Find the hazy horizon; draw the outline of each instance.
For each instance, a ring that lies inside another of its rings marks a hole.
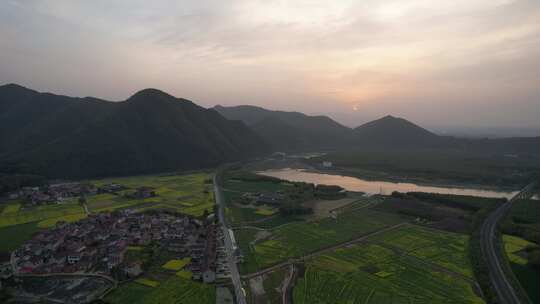
[[[354,126],[389,114],[406,118],[429,129],[456,130],[467,128],[482,130],[499,129],[540,130],[540,21],[540,2],[531,0],[480,0],[432,1],[425,0],[335,1],[172,1],[9,1],[1,4],[0,17],[0,83],[16,83],[36,90],[74,96],[92,96],[108,100],[124,100],[138,90],[153,87],[208,107],[220,104],[226,106],[248,104],[279,110],[328,115],[345,125]]]

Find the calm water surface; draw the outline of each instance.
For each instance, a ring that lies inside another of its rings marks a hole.
[[[499,198],[502,197],[510,198],[518,192],[514,192],[487,190],[471,188],[463,188],[436,186],[425,186],[412,183],[408,183],[364,180],[359,178],[339,175],[308,172],[300,169],[276,169],[258,172],[258,174],[279,178],[285,180],[299,182],[304,182],[317,184],[338,185],[349,191],[359,191],[371,194],[390,194],[394,191],[405,192],[422,192],[446,194],[464,195]]]

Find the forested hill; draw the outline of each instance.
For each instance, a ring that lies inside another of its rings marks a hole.
[[[405,119],[388,115],[382,118],[364,124],[354,129],[354,137],[356,142],[369,146],[379,146],[393,148],[404,148],[419,147],[423,148],[444,147],[455,147],[460,145],[454,138],[440,136],[429,131]]]
[[[112,102],[91,98],[77,98],[37,92],[17,85],[0,85],[0,173],[23,173],[43,175],[50,178],[57,177],[79,178],[97,176],[119,175],[202,168],[216,165],[225,161],[236,160],[255,155],[266,150],[266,145],[260,137],[242,123],[228,120],[212,109],[205,109],[185,99],[179,99],[155,89],[142,90],[123,102]]]
[[[225,117],[232,120],[239,120],[245,123],[270,144],[274,150],[295,151],[343,147],[350,143],[352,130],[338,123],[326,116],[309,116],[305,114],[297,112],[274,111],[254,106],[245,105],[230,107],[216,106],[215,109]]]

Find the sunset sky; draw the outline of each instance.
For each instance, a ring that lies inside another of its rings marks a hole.
[[[405,117],[426,126],[485,126],[540,127],[540,0],[353,0],[313,1],[250,0],[141,1],[5,0],[0,3],[0,84],[16,83],[38,90],[76,96],[94,96],[110,100],[123,100],[140,89],[154,87],[176,96],[190,99],[203,106],[252,104],[274,109],[302,111],[311,114],[327,114],[349,125],[356,125],[387,114]]]

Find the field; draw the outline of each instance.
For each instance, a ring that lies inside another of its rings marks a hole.
[[[226,205],[226,217],[233,226],[254,225],[258,225],[271,220],[276,219],[278,224],[285,223],[297,219],[283,215],[277,207],[265,205],[260,206],[253,203],[253,199],[251,200],[242,196],[245,194],[270,194],[281,193],[283,196],[281,206],[286,205],[300,207],[301,203],[307,200],[306,197],[313,197],[313,191],[309,191],[305,184],[293,183],[280,180],[275,178],[258,175],[254,173],[240,170],[241,171],[226,171],[223,175],[223,185],[222,189]]]
[[[272,215],[260,214],[257,209],[253,208],[240,207],[234,203],[235,197],[237,197],[236,194],[232,193],[228,191],[223,191],[224,197],[228,203],[227,207],[226,212],[227,217],[232,224],[238,226],[243,223],[256,221],[261,220],[267,218]]]
[[[280,183],[265,181],[246,181],[242,180],[228,179],[225,184],[223,190],[224,197],[227,204],[228,211],[227,218],[234,224],[239,224],[245,222],[251,222],[261,220],[271,216],[277,212],[270,208],[259,207],[257,208],[247,208],[240,206],[238,202],[242,194],[249,192],[254,193],[264,193],[269,192],[280,191],[289,188],[293,185],[285,182]]]
[[[403,252],[409,255],[436,265],[460,274],[469,278],[473,278],[472,270],[468,255],[469,243],[469,237],[465,235],[415,226],[408,226],[395,230],[370,238],[371,242],[379,243],[383,246],[398,252]]]
[[[534,247],[534,246],[538,247],[538,245],[518,237],[513,236],[509,235],[503,235],[503,239],[505,251],[511,263],[514,263],[522,265],[526,265],[528,261],[523,255],[520,255],[520,251],[524,250],[528,247]]]
[[[239,245],[243,250],[246,262],[241,267],[241,272],[252,272],[294,257],[300,257],[311,252],[353,239],[404,221],[402,217],[391,214],[385,214],[370,210],[363,210],[361,211],[351,212],[346,215],[341,216],[336,220],[328,218],[319,221],[303,222],[292,222],[286,225],[281,226],[271,231],[272,234],[270,238],[257,243],[253,246],[247,246],[245,245],[253,240],[248,237],[253,238],[253,233],[247,236],[240,233],[238,240]]]
[[[34,233],[40,230],[35,222],[9,226],[0,228],[0,252],[6,251],[7,252],[14,250],[23,244],[27,240],[31,237],[33,233]]]
[[[77,214],[84,214],[83,208],[79,205],[75,203],[68,204],[46,205],[21,209],[16,212],[5,214],[3,213],[0,217],[0,228],[15,225],[46,220],[56,218],[61,218],[65,216]]]
[[[287,269],[282,268],[265,275],[263,283],[266,298],[269,303],[282,303],[282,293],[277,291],[280,289],[281,285],[288,273]]]
[[[21,206],[21,204],[20,203],[16,203],[14,204],[10,204],[4,207],[1,214],[2,216],[7,215],[14,214],[18,212]]]
[[[540,200],[518,200],[513,204],[509,214],[504,221],[502,227],[503,232],[506,234],[514,235],[535,243],[540,244]]]
[[[181,270],[184,266],[190,263],[191,259],[189,258],[183,258],[185,259],[178,260],[176,259],[168,261],[167,263],[162,266],[164,269],[177,271]]]
[[[153,304],[170,303],[209,304],[215,302],[215,287],[210,285],[194,282],[190,280],[174,276],[161,283],[155,287],[151,287],[139,284],[135,282],[130,282],[122,285],[105,297],[106,303],[117,304]]]
[[[41,228],[48,228],[53,227],[55,226],[57,222],[61,221],[68,222],[75,222],[82,219],[86,218],[86,214],[84,213],[77,213],[75,214],[71,214],[56,218],[52,218],[48,219],[38,222],[38,227]]]
[[[269,216],[274,215],[277,211],[278,210],[266,207],[259,207],[255,212],[256,214],[264,216]]]
[[[140,176],[94,180],[90,182],[98,186],[111,183],[117,183],[129,188],[118,195],[110,194],[101,194],[87,198],[87,201],[90,211],[94,212],[109,211],[131,207],[134,207],[146,210],[157,208],[165,208],[197,216],[202,216],[205,210],[211,212],[214,204],[211,185],[207,182],[211,180],[211,175],[207,173],[192,173],[194,174],[174,175],[156,175]],[[156,197],[152,197],[144,199],[130,199],[121,195],[142,186],[152,187],[156,193]]]
[[[454,277],[443,272],[431,270],[423,264],[411,259],[405,258],[392,250],[376,244],[363,244],[335,250],[331,253],[319,256],[307,263],[304,274],[296,283],[293,293],[294,303],[298,304],[333,303],[483,303],[482,299],[475,294],[469,282]]]
[[[138,278],[140,279],[136,279],[135,282],[142,285],[150,287],[155,287],[159,286],[159,282],[157,281],[152,280],[145,278]]]
[[[539,245],[518,237],[507,235],[503,235],[504,247],[513,272],[528,295],[534,303],[540,303],[540,291],[538,288],[538,282],[540,279],[540,270],[537,269],[528,264],[528,252],[527,248],[539,248]]]

